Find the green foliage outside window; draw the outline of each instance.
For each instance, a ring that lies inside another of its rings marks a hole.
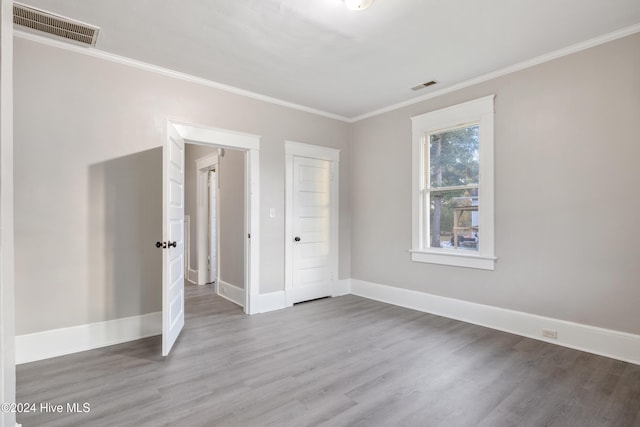
[[[479,181],[479,160],[478,125],[473,125],[429,135],[428,161],[429,169],[430,211],[431,247],[441,247],[441,241],[453,233],[453,208],[461,206],[471,206],[477,198],[478,194],[477,186]],[[459,226],[471,227],[472,221],[472,212],[461,212]],[[448,189],[461,186],[466,188]]]

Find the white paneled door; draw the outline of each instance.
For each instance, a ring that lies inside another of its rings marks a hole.
[[[165,239],[162,243],[163,259],[163,271],[162,350],[163,356],[168,355],[184,325],[184,188],[185,184],[184,163],[184,155],[185,145],[184,141],[173,127],[169,124],[166,144],[163,151],[163,235]]]
[[[331,223],[332,207],[331,162],[326,160],[293,156],[293,200],[292,221],[293,247],[292,280],[290,300],[293,303],[324,297],[331,295]]]

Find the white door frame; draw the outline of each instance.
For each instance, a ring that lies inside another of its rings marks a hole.
[[[339,160],[340,150],[331,148],[292,141],[285,141],[285,272],[285,303],[287,307],[293,306],[292,292],[289,291],[293,288],[293,252],[294,248],[293,239],[293,157],[304,157],[330,161],[331,185],[330,253],[329,260],[331,269],[330,284],[331,296],[337,296],[337,289],[335,285],[338,279],[338,259],[339,217]]]
[[[1,0],[0,5],[0,88],[1,99],[0,116],[0,226],[1,230],[0,237],[0,392],[0,402],[12,404],[16,402],[15,334],[15,301],[14,294],[15,290],[14,263],[14,186],[13,175],[14,171],[13,160],[13,40],[13,0]],[[12,427],[16,425],[14,411],[0,411],[0,426],[7,427]]]
[[[209,271],[209,282],[215,281],[217,287],[219,283],[220,271],[220,259],[219,255],[220,251],[219,240],[220,233],[219,212],[219,205],[218,176],[218,169],[216,168],[215,172],[209,171],[207,175],[207,180],[209,208],[207,215],[207,223],[208,227],[207,234],[209,238],[207,244],[209,256],[208,266],[210,266]],[[211,226],[215,227],[215,242],[211,238],[212,231]],[[214,263],[211,262],[211,256],[215,256],[215,270],[211,270]],[[213,206],[210,204],[213,200]]]
[[[213,168],[217,169],[219,152],[217,152],[200,158],[196,159],[197,180],[196,187],[196,197],[197,201],[196,218],[196,242],[198,250],[197,266],[196,267],[198,274],[197,285],[203,285],[209,282],[210,278],[208,272],[208,261],[207,257],[209,252],[208,243],[208,203],[209,199],[208,182],[208,171]],[[218,269],[216,265],[216,274],[218,274]],[[218,276],[214,279],[218,282]]]
[[[259,217],[259,202],[260,198],[259,187],[259,156],[260,136],[221,129],[212,128],[186,123],[169,120],[169,124],[175,128],[185,142],[244,151],[245,155],[245,233],[247,237],[245,241],[245,300],[244,311],[248,314],[255,314],[257,310],[257,298],[259,291],[259,252],[260,248]]]

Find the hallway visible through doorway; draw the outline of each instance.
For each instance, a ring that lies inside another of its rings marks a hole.
[[[185,277],[192,283],[200,285],[215,283],[216,293],[244,307],[245,299],[245,281],[244,224],[242,220],[245,211],[244,152],[237,150],[187,143],[185,149],[185,217],[189,218],[187,231],[189,245],[185,249],[188,263],[185,267]]]

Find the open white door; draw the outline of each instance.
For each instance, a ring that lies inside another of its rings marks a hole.
[[[172,125],[168,123],[167,130],[167,138],[163,151],[163,233],[164,241],[160,242],[163,248],[163,303],[162,316],[163,320],[162,351],[163,356],[167,356],[181,331],[184,325],[184,179],[184,154],[185,142]]]

